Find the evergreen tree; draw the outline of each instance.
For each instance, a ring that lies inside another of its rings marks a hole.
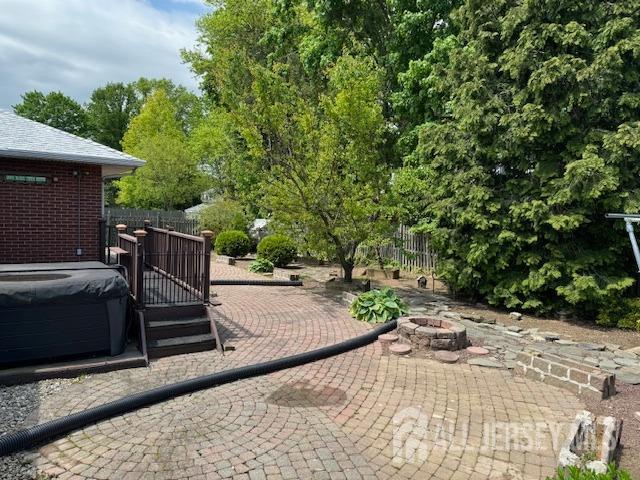
[[[637,212],[640,206],[640,13],[636,1],[605,2],[574,0],[500,0],[489,2],[467,1],[454,17],[461,34],[446,41],[422,66],[422,79],[406,79],[406,85],[419,91],[425,123],[420,127],[418,145],[395,184],[407,202],[406,215],[430,234],[439,252],[438,270],[453,291],[487,299],[492,304],[540,311],[568,307],[590,312],[613,300],[632,284],[628,240],[603,215],[609,211]]]

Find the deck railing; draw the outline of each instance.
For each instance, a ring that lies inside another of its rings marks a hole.
[[[116,226],[117,232],[117,245],[115,251],[117,255],[119,264],[125,267],[126,274],[132,295],[138,304],[144,305],[144,290],[143,286],[144,276],[144,238],[147,232],[143,230],[138,230],[134,231],[132,236],[126,233],[126,225],[120,224]]]
[[[201,236],[188,235],[170,230],[152,227],[150,222],[145,222],[145,228],[134,231],[132,235],[126,233],[126,225],[118,224],[118,262],[126,268],[131,291],[139,306],[165,304],[208,303],[210,288],[211,232],[203,231]]]

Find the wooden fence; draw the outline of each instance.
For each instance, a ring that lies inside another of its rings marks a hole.
[[[401,225],[395,234],[393,242],[380,248],[380,253],[383,259],[397,262],[403,270],[413,271],[418,270],[427,271],[431,271],[435,268],[437,255],[431,248],[428,236],[423,234],[417,234],[411,233],[409,227]],[[358,254],[370,257],[375,255],[375,250],[371,247],[366,247],[362,246],[358,248]]]
[[[150,221],[153,226],[161,228],[171,228],[175,231],[192,235],[199,235],[199,227],[197,219],[188,219],[183,211],[175,210],[164,211],[160,210],[127,209],[115,208],[105,208],[104,221],[107,226],[114,226],[118,224],[126,224],[128,228],[133,230],[143,228],[146,220]]]

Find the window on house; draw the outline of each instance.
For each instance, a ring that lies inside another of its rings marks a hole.
[[[48,183],[48,178],[44,176],[30,175],[5,174],[3,177],[5,182],[10,183],[15,183],[38,184],[44,184]]]

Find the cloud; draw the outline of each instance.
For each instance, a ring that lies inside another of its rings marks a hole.
[[[152,78],[167,77],[192,89],[197,89],[197,82],[186,65],[181,64],[180,49],[194,46],[197,34],[194,25],[198,12],[195,8],[180,9],[181,2],[196,3],[196,0],[171,0],[172,8],[165,9],[152,2],[137,0],[11,0],[2,0],[0,19],[0,108],[7,108],[20,101],[20,94],[35,89],[46,91],[59,90],[81,102],[87,101],[93,89],[108,82],[128,82],[143,76]]]

